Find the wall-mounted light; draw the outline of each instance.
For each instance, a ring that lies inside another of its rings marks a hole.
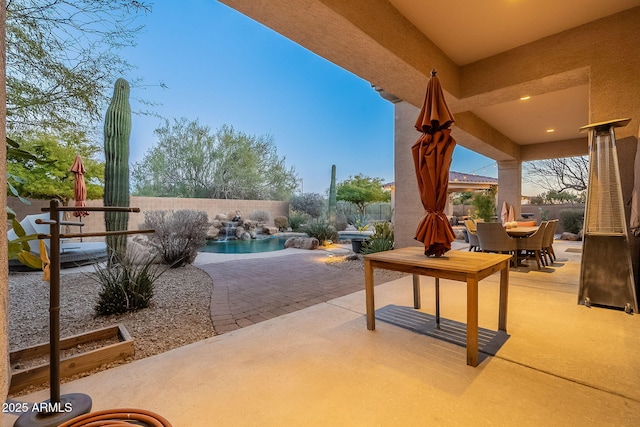
[[[525,101],[530,99],[532,97],[528,95],[524,95],[526,96],[522,96],[519,98],[521,101]]]
[[[555,132],[555,129],[551,128],[550,128],[546,130],[546,133],[551,133]]]

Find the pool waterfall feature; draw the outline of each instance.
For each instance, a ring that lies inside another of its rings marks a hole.
[[[238,239],[235,235],[236,230],[238,225],[238,221],[231,221],[227,222],[223,222],[224,228],[224,236],[222,239],[218,238],[221,242],[225,242],[231,239]]]
[[[268,227],[264,223],[253,220],[248,220],[244,219],[240,211],[235,211],[227,214],[218,214],[213,221],[209,237],[205,246],[201,250],[202,252],[236,254],[266,252],[284,249],[284,244],[287,237],[274,235],[279,231],[274,227]]]

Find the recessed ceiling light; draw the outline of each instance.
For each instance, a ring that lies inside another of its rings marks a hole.
[[[546,133],[551,133],[555,132],[555,129],[551,128],[549,129],[548,130],[547,128]]]
[[[525,101],[530,99],[532,97],[528,95],[524,95],[526,96],[521,96],[520,99],[521,101]]]

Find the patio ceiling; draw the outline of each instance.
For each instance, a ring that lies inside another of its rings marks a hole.
[[[592,70],[599,55],[589,53],[584,46],[603,49],[606,43],[615,44],[629,38],[605,34],[611,28],[637,25],[640,8],[640,0],[487,0],[480,2],[473,0],[305,0],[294,7],[289,0],[221,0],[223,2],[370,82],[378,88],[416,106],[421,104],[430,69],[437,69],[460,132],[456,137],[459,144],[497,160],[529,160],[538,158],[586,154],[586,136],[578,132],[578,128],[607,114],[616,114],[611,107],[605,112],[594,110],[590,102],[593,81]],[[615,21],[613,25],[598,24],[592,32],[590,23],[616,14],[630,16],[631,21]]]

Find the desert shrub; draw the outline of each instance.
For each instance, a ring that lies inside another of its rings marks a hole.
[[[380,252],[390,250],[394,248],[394,233],[392,225],[388,222],[380,222],[378,223],[374,223],[374,232],[369,239],[364,242],[361,253],[366,254]]]
[[[197,255],[197,250],[205,245],[207,232],[210,225],[206,213],[202,211],[185,210],[177,211],[151,211],[145,212],[145,220],[142,228],[155,229],[155,233],[149,235],[149,243],[160,256],[163,262],[172,267],[178,267],[192,263]]]
[[[337,231],[334,226],[330,224],[328,220],[323,218],[318,218],[309,220],[302,230],[310,237],[316,237],[322,246],[326,240],[337,241],[338,236]]]
[[[342,231],[346,230],[348,224],[348,220],[346,215],[343,213],[337,213],[336,215],[335,222],[335,226],[338,231]]]
[[[573,208],[571,209],[564,209],[559,212],[560,220],[563,229],[571,233],[578,234],[582,230],[584,221],[584,209],[579,209]]]
[[[289,225],[293,231],[299,231],[304,224],[310,219],[309,215],[295,210],[291,210],[289,217]]]
[[[322,215],[325,203],[325,200],[323,196],[317,193],[305,193],[305,194],[293,196],[290,201],[290,209],[308,214],[311,218],[317,218]]]
[[[258,210],[253,212],[249,215],[249,219],[255,221],[259,223],[267,223],[270,219],[270,214],[267,212],[262,210]]]
[[[88,276],[101,286],[95,310],[96,314],[100,316],[123,313],[147,308],[154,293],[155,281],[167,270],[155,265],[151,259],[141,264],[128,258],[118,263],[111,263],[111,267],[96,267],[94,275]]]
[[[274,218],[274,223],[275,227],[277,227],[279,231],[285,231],[288,229],[289,225],[289,221],[287,217],[285,216],[278,216]]]

